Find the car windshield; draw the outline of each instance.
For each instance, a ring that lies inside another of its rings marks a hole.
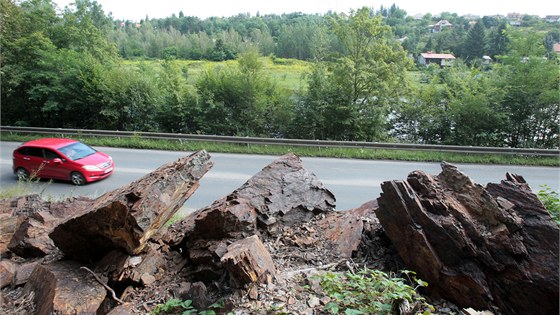
[[[59,151],[71,160],[78,160],[93,154],[96,153],[96,150],[80,142],[75,142],[77,143],[74,143],[58,149]]]

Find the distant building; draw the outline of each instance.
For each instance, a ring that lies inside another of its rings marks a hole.
[[[483,64],[488,64],[492,63],[493,60],[492,59],[490,56],[485,55],[481,58],[483,59]]]
[[[545,21],[551,23],[553,23],[560,22],[560,15],[548,15],[546,16],[545,17]]]
[[[467,15],[463,15],[462,17],[468,20],[476,20],[480,19],[480,16],[472,14],[465,14]]]
[[[440,32],[447,28],[450,28],[454,25],[449,22],[450,21],[445,20],[441,20],[436,23],[437,24],[431,25],[429,25],[430,30],[433,34],[434,33]]]
[[[508,18],[506,19],[513,20],[518,20],[522,19],[523,15],[524,14],[518,13],[508,13],[506,17]]]
[[[553,46],[553,50],[556,54],[560,54],[560,43],[554,43]]]
[[[455,60],[455,56],[451,54],[440,54],[431,52],[427,52],[425,53],[421,53],[418,59],[418,63],[421,65],[429,65],[427,64],[435,63],[441,66],[448,66],[452,64],[453,60]]]

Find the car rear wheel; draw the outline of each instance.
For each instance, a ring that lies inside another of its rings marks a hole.
[[[81,173],[77,172],[72,172],[71,175],[71,182],[75,185],[81,185],[85,184],[86,181],[84,176]]]
[[[20,167],[16,169],[16,175],[18,178],[18,180],[25,181],[29,179],[29,172],[25,169]]]

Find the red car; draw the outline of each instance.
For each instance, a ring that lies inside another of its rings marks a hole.
[[[112,158],[108,155],[102,152],[98,151],[83,143],[76,140],[60,138],[43,138],[24,143],[13,152],[13,170],[15,175],[21,180],[26,180],[30,177],[48,178],[64,180],[69,180],[75,185],[80,185],[90,182],[96,181],[110,176],[114,171],[114,163]]]

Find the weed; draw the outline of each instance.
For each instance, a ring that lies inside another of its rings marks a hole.
[[[539,198],[551,215],[553,220],[560,226],[560,198],[558,192],[554,191],[546,185],[541,185],[542,189],[538,191],[538,196]]]
[[[130,138],[110,137],[88,137],[84,136],[79,139],[92,146],[103,146],[127,148],[184,151],[196,151],[204,149],[212,153],[233,153],[250,154],[281,155],[290,152],[303,157],[324,157],[347,158],[375,160],[392,160],[437,162],[446,161],[452,163],[497,164],[514,165],[560,166],[560,160],[556,157],[510,156],[486,154],[470,154],[447,152],[412,151],[394,150],[387,150],[360,148],[330,148],[295,146],[276,145],[240,144],[179,140],[147,139],[135,136]],[[3,141],[25,141],[35,139],[46,135],[21,134],[4,132],[0,134]]]
[[[427,283],[414,277],[415,273],[411,271],[403,271],[404,274],[412,277],[417,287],[413,287],[405,283],[405,279],[391,276],[384,272],[379,270],[365,268],[356,272],[349,271],[345,273],[326,273],[318,276],[322,287],[331,299],[331,302],[325,305],[324,311],[333,314],[390,314],[395,301],[402,300],[406,300],[411,303],[422,303],[425,310],[424,314],[430,314],[434,309],[431,305],[427,304],[421,296],[415,291],[419,287],[426,287]]]
[[[157,305],[151,313],[152,315],[165,314],[171,314],[194,315],[216,315],[216,310],[224,307],[224,302],[225,301],[221,300],[209,306],[209,310],[204,310],[200,311],[195,308],[192,303],[192,300],[182,300],[173,298],[167,301],[166,303]]]

